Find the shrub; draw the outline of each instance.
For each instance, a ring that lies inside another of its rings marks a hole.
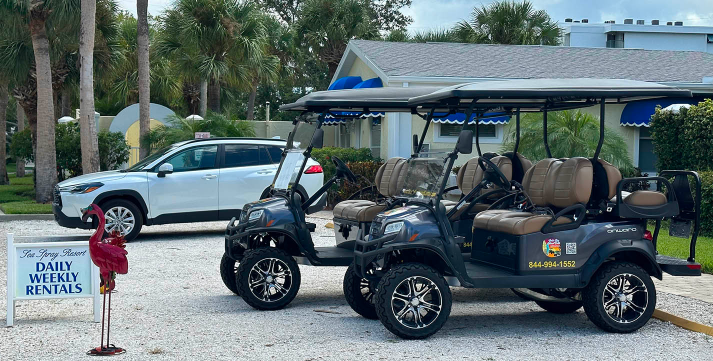
[[[683,123],[687,109],[681,108],[681,113],[675,114],[670,111],[664,111],[658,106],[655,112],[651,119],[651,135],[653,140],[654,152],[657,156],[656,168],[660,170],[667,169],[676,169],[681,167],[681,161],[683,160],[685,148],[683,145]]]
[[[69,173],[69,177],[74,177],[82,174],[81,146],[79,146],[81,143],[79,129],[79,124],[75,122],[57,124],[55,137],[56,147],[56,159],[58,171],[58,177],[60,181],[65,180],[65,173]]]
[[[357,177],[357,183],[355,184],[342,179],[340,186],[334,185],[328,192],[328,204],[331,209],[338,203],[344,200],[346,200],[355,193],[362,189],[373,186],[375,177],[378,170],[382,163],[374,161],[361,161],[359,162],[352,162],[346,163],[347,165]],[[377,192],[362,193],[358,198],[361,199],[376,200]]]
[[[699,173],[702,182],[701,219],[701,232],[706,235],[713,235],[713,171],[705,171]]]
[[[331,156],[336,156],[345,163],[356,162],[374,161],[378,160],[372,157],[370,149],[366,148],[355,149],[355,148],[326,147],[319,149],[314,149],[312,152],[312,157],[322,165],[324,172],[325,181],[332,177],[334,174],[336,169],[331,160]]]
[[[124,163],[128,162],[130,155],[130,148],[124,136],[121,132],[114,132],[102,131],[98,133],[100,169],[102,171],[118,169]]]
[[[33,152],[31,136],[31,131],[29,127],[13,134],[10,146],[10,154],[13,158],[18,159],[24,159],[29,161],[33,161]]]
[[[657,109],[656,113],[652,116],[651,127],[654,146],[654,153],[658,156],[657,166],[658,170],[672,169],[713,170],[713,127],[713,100],[707,99],[702,102],[687,109],[682,107],[678,113]]]

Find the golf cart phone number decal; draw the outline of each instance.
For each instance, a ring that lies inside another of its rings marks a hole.
[[[576,261],[545,261],[543,262],[539,261],[536,262],[529,262],[528,265],[529,268],[576,268]]]

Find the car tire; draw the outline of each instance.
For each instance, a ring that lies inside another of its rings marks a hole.
[[[111,226],[110,221],[111,218],[116,218],[117,216],[126,221],[130,219],[133,223],[130,231],[124,235],[125,240],[129,242],[135,239],[141,231],[143,224],[143,216],[140,210],[133,202],[123,199],[113,199],[99,205],[100,207],[105,214],[106,221],[105,232],[107,234],[111,232],[107,228]]]
[[[560,314],[566,314],[573,313],[580,309],[583,303],[582,301],[572,300],[572,302],[562,302],[540,301],[535,301],[536,304],[545,310],[551,313]]]
[[[356,273],[354,262],[347,269],[343,281],[343,291],[348,304],[358,314],[367,319],[378,319],[374,303],[374,295],[368,281]]]
[[[655,286],[650,276],[644,269],[637,265],[629,262],[610,262],[605,264],[596,272],[583,292],[584,310],[591,321],[600,328],[608,332],[617,333],[628,333],[633,332],[644,326],[650,319],[655,309],[656,303],[656,291]]]
[[[299,289],[301,281],[301,276],[299,268],[293,257],[283,250],[271,247],[266,247],[246,251],[239,265],[236,276],[236,281],[238,293],[247,304],[258,310],[277,310],[285,307],[294,299]]]
[[[403,339],[424,339],[436,333],[446,322],[450,313],[452,304],[452,298],[450,289],[442,275],[431,267],[418,263],[408,263],[392,267],[384,276],[378,284],[375,302],[377,314],[381,323],[390,331]]]
[[[225,286],[231,291],[237,295],[239,295],[236,276],[238,267],[238,262],[224,254],[221,259],[220,266],[220,272],[221,278]]]
[[[511,291],[516,295],[523,300],[528,301],[533,301],[533,299],[532,299],[525,294],[520,291],[516,288],[511,288]]]

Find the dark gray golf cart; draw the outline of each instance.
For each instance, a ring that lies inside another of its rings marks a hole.
[[[451,286],[474,288],[513,288],[522,296],[536,301],[542,308],[555,313],[573,312],[583,306],[592,323],[609,332],[632,332],[646,324],[655,309],[656,291],[651,277],[661,278],[663,272],[677,276],[699,276],[702,268],[695,260],[695,245],[700,223],[700,180],[694,171],[664,171],[656,177],[623,179],[618,169],[599,157],[604,138],[605,104],[670,97],[691,97],[690,91],[645,82],[599,79],[536,79],[474,83],[445,88],[431,94],[412,98],[408,105],[421,109],[445,109],[483,114],[487,112],[543,112],[543,138],[548,157],[525,171],[521,182],[509,180],[500,167],[479,157],[485,180],[510,191],[495,203],[510,209],[489,209],[476,214],[472,223],[472,249],[464,253],[459,244],[465,242],[448,219],[448,209],[442,201],[448,176],[458,153],[467,153],[472,133],[464,127],[455,148],[444,157],[417,156],[407,160],[402,195],[406,200],[403,207],[382,213],[374,218],[369,233],[356,240],[353,269],[371,285],[378,317],[387,329],[402,338],[425,338],[437,332],[447,320],[451,309]],[[600,139],[595,153],[588,158],[555,159],[550,154],[547,133],[547,112],[596,106],[600,106]],[[663,219],[671,219],[670,231],[688,238],[693,223],[689,259],[683,260],[656,254],[656,240]],[[630,185],[655,182],[657,190],[633,190]],[[646,229],[649,221],[655,222],[653,234]]]

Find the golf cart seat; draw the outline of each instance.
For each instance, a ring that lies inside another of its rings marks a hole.
[[[354,222],[371,222],[376,215],[387,208],[387,203],[378,203],[366,200],[346,200],[337,204],[334,208],[333,212],[334,218]],[[398,195],[401,189],[399,186],[400,174],[406,162],[405,158],[395,157],[390,159],[378,169],[375,179],[375,185],[379,193],[388,198]]]
[[[590,204],[595,205],[603,200],[612,203],[617,203],[617,186],[623,179],[621,172],[611,164],[602,159],[598,159],[598,163],[594,163],[594,185],[590,201]],[[638,207],[657,207],[666,205],[668,201],[667,196],[663,192],[646,190],[637,190],[632,192],[622,191],[622,202],[627,205]]]
[[[531,233],[545,231],[544,228],[555,230],[575,229],[584,217],[585,205],[590,198],[592,190],[593,174],[591,161],[585,158],[577,157],[568,159],[544,159],[536,164],[526,172],[522,184],[524,189],[536,207],[547,207],[551,209],[533,212],[512,211],[504,210],[489,210],[476,214],[472,228],[477,229],[514,235],[523,235]],[[566,216],[576,211],[579,222]],[[554,209],[562,210],[553,216]]]

